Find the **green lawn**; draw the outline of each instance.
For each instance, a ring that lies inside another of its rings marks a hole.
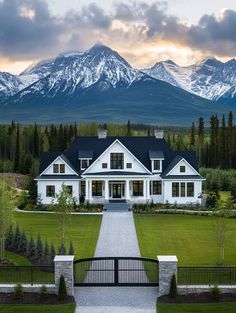
[[[227,313],[225,312],[231,313],[235,313],[236,311],[236,303],[233,303],[228,302],[224,303],[196,304],[158,304],[157,307],[157,312],[160,313]]]
[[[71,239],[74,246],[76,258],[80,258],[93,257],[99,233],[102,216],[96,215],[73,215],[70,219],[68,227],[67,238],[67,248]],[[48,239],[49,245],[52,241],[54,244],[56,249],[58,248],[59,240],[59,232],[57,223],[56,216],[52,214],[21,213],[15,213],[15,220],[19,225],[21,230],[25,229],[28,239],[32,233],[36,240],[38,233],[42,234],[41,235],[43,240]]]
[[[74,313],[75,311],[75,304],[54,305],[27,305],[23,304],[25,305],[0,305],[0,312],[3,313]]]
[[[219,249],[217,246],[217,239],[215,228],[215,217],[207,217],[183,215],[153,214],[135,214],[135,222],[139,244],[142,256],[154,258],[158,255],[177,255],[179,261],[179,265],[216,265],[219,261]],[[230,264],[236,264],[236,219],[227,219],[227,227],[225,251],[225,263]]]
[[[17,265],[21,266],[23,265],[26,266],[31,266],[32,264],[29,260],[24,257],[20,255],[9,251],[5,251],[5,254],[8,261],[9,262],[14,265],[19,266]]]

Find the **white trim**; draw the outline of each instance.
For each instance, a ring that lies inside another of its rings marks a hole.
[[[179,164],[183,160],[188,164],[193,171],[199,175],[201,174],[195,169],[193,167],[183,156],[182,158],[166,175],[167,176],[169,176],[170,172],[174,170]],[[180,176],[184,174],[182,173],[181,173]],[[186,176],[188,176],[187,174]]]
[[[106,153],[108,152],[106,151],[110,151],[109,150],[114,144],[118,142],[135,160],[149,173],[152,174],[136,157],[130,152],[128,148],[121,143],[117,138],[100,156],[82,173],[84,174],[97,162],[98,162],[101,157]],[[116,171],[118,170],[113,170]]]
[[[55,178],[48,178],[44,177],[40,178],[41,177],[33,179],[36,181],[63,181],[61,182],[66,181],[75,181],[77,182],[82,180],[79,178],[78,179],[66,178],[63,179],[62,176],[63,178],[63,174],[61,177]]]
[[[61,156],[59,156],[51,162],[46,169],[42,170],[44,171],[40,173],[40,176],[44,174],[46,170],[47,171],[48,170],[50,166],[54,164],[54,162],[56,162],[59,158],[62,162],[66,162],[65,163],[73,173],[75,173],[76,176],[79,176],[68,164]],[[62,175],[67,175],[69,174],[61,173],[57,174],[59,173],[56,174],[63,176],[62,177],[64,176]],[[52,174],[47,174],[50,175],[54,175]]]

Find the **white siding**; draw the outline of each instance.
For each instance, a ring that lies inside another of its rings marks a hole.
[[[73,188],[73,196],[77,198],[79,201],[79,181],[69,180],[60,180],[62,181],[54,180],[41,180],[37,182],[38,190],[38,197],[39,195],[41,199],[43,204],[51,204],[53,199],[54,198],[48,197],[46,197],[46,187],[47,185],[51,185],[55,186],[55,193],[57,194],[60,192],[62,184],[64,183],[66,185],[71,185]]]
[[[65,173],[56,173],[57,176],[58,175],[75,175],[75,173],[66,163],[63,159],[59,158],[58,158],[51,163],[51,164],[46,170],[43,174],[44,175],[51,175],[55,174],[53,171],[53,164],[65,164]],[[78,161],[79,163],[79,160]]]
[[[164,202],[165,204],[167,200],[170,204],[176,204],[174,203],[181,204],[200,203],[201,201],[202,200],[197,197],[202,193],[202,181],[180,180],[178,181],[165,181],[163,182],[164,196]],[[194,197],[172,197],[172,182],[193,182],[194,184]]]
[[[178,163],[168,174],[167,176],[172,175],[198,175],[197,171],[195,171],[184,159]],[[186,171],[183,173],[184,172],[180,172],[180,166],[185,166]]]
[[[110,167],[110,153],[124,153],[124,167],[123,171],[127,172],[133,172],[146,173],[148,172],[142,164],[118,142],[115,142],[107,151],[104,155],[100,156],[86,173],[86,174],[99,172],[116,171],[121,171],[123,170],[114,170],[116,169],[111,170]],[[107,169],[102,168],[102,163],[107,163],[108,165]],[[126,163],[132,163],[132,168],[126,168]]]

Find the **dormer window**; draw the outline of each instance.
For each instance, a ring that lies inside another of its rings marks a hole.
[[[110,168],[113,169],[124,169],[124,154],[122,153],[111,153],[110,156]]]
[[[81,170],[85,170],[89,165],[89,159],[82,159],[81,162]]]
[[[154,159],[153,164],[154,171],[160,171],[160,167],[161,161],[159,160],[155,160]]]

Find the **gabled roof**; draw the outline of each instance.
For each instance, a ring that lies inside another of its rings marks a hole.
[[[149,155],[150,159],[164,159],[164,155],[163,151],[153,150],[149,150]]]
[[[93,152],[91,162],[94,162],[112,143],[118,139],[150,172],[151,170],[150,151],[156,152],[153,155],[164,156],[162,167],[163,171],[163,175],[171,170],[178,162],[183,157],[192,167],[198,171],[198,165],[196,155],[196,153],[192,151],[172,151],[170,147],[164,139],[157,139],[154,137],[108,137],[105,139],[98,139],[98,137],[77,137],[69,147],[68,149],[63,152],[50,152],[42,153],[40,159],[40,174],[59,156],[63,154],[64,160],[80,175],[85,171],[80,168],[81,163],[78,159],[78,153],[88,156],[88,152]]]

